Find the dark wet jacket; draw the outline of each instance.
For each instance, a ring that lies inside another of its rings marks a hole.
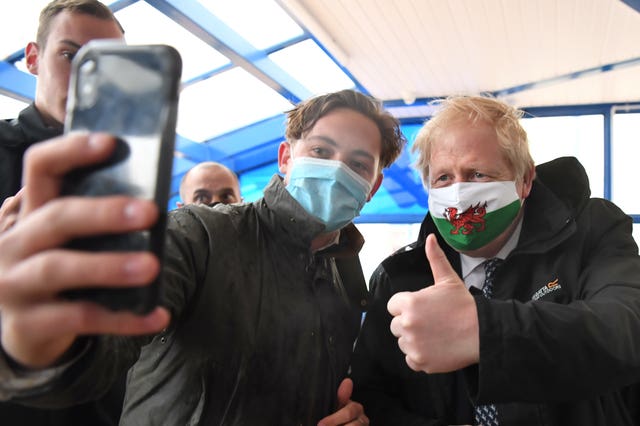
[[[25,150],[35,143],[58,136],[62,133],[62,128],[53,128],[45,126],[40,115],[33,104],[32,104],[20,112],[18,118],[9,120],[0,120],[0,205],[5,198],[14,195],[21,187],[23,157]]]
[[[640,395],[636,383],[640,382],[640,261],[637,247],[631,235],[631,219],[609,201],[589,198],[588,180],[581,165],[574,158],[563,158],[537,167],[538,176],[526,201],[522,231],[517,245],[496,274],[491,301],[474,294],[479,320],[480,342],[480,363],[446,375],[410,371],[389,328],[391,317],[385,309],[390,296],[399,291],[416,291],[434,282],[424,253],[424,237],[434,232],[454,269],[460,273],[460,256],[440,238],[429,215],[425,218],[418,241],[387,258],[374,273],[371,284],[373,298],[356,347],[353,363],[354,399],[363,403],[372,425],[434,425],[473,424],[473,404],[496,403],[500,426],[554,425],[619,426],[640,424]]]
[[[342,245],[314,254],[309,250],[312,239],[325,227],[307,214],[285,189],[279,176],[274,176],[261,200],[245,205],[188,206],[170,213],[163,284],[163,302],[172,312],[172,325],[142,348],[139,362],[130,370],[121,424],[128,425],[313,425],[337,409],[337,387],[346,375],[354,341],[359,329],[366,289],[361,271],[358,282],[339,278],[336,262],[353,262],[363,241],[352,225],[350,238],[341,240]],[[32,401],[40,404],[59,403],[93,393],[109,384],[112,374],[135,362],[140,349],[135,339],[104,337],[94,341],[83,356],[56,382],[32,392]],[[62,391],[63,382],[79,373]],[[33,397],[39,390],[51,392],[46,395]]]

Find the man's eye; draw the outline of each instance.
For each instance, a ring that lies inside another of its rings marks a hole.
[[[368,170],[368,166],[364,163],[357,161],[353,161],[351,164],[351,166],[354,170],[359,171],[366,171]]]
[[[327,149],[319,147],[314,147],[316,148],[312,148],[311,152],[315,155],[313,156],[324,158],[329,157],[330,153]]]
[[[64,51],[61,55],[70,62],[72,61],[75,56],[75,52]]]

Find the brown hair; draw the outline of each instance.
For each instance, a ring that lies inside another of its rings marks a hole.
[[[287,114],[287,126],[285,134],[287,140],[292,143],[302,138],[304,134],[311,130],[318,120],[332,111],[339,108],[347,108],[360,113],[375,122],[381,134],[382,146],[380,157],[380,169],[390,166],[400,154],[406,142],[405,138],[401,131],[398,120],[382,108],[381,103],[372,97],[353,90],[343,90],[338,92],[330,93],[312,98],[299,104]]]
[[[500,147],[513,171],[518,182],[532,169],[534,162],[530,154],[527,134],[520,122],[523,112],[497,99],[487,96],[455,96],[439,101],[438,110],[424,125],[416,137],[412,150],[419,153],[415,166],[421,173],[423,182],[428,182],[429,176],[429,165],[432,147],[435,141],[453,124],[466,123],[474,124],[480,122],[488,123],[495,131]]]
[[[51,28],[51,22],[57,15],[65,11],[72,13],[77,13],[89,15],[104,20],[114,20],[124,35],[124,30],[110,9],[102,3],[96,0],[53,0],[42,9],[39,19],[39,24],[37,32],[36,41],[40,49],[44,50]]]

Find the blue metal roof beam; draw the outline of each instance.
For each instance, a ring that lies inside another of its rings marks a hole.
[[[569,73],[562,75],[520,85],[496,91],[492,93],[495,97],[499,97],[530,90],[544,87],[555,84],[599,74],[606,72],[612,71],[634,66],[640,65],[640,57],[639,57],[629,59]]]
[[[638,12],[640,12],[640,0],[621,0],[622,2]]]
[[[286,118],[286,114],[279,114],[275,116],[216,137],[205,142],[205,145],[217,150],[221,154],[221,158],[249,151],[255,147],[267,142],[277,139],[281,140],[284,139]],[[273,155],[273,159],[277,158],[277,150]]]
[[[0,61],[0,93],[27,102],[32,102],[34,98],[36,81],[34,76],[18,70],[13,64],[6,61]]]
[[[625,60],[573,72],[549,78],[527,83],[495,91],[485,91],[496,97],[501,97],[520,92],[541,88],[547,86],[594,75],[640,65],[640,57]],[[446,97],[449,95],[443,95],[438,97],[418,98],[411,105],[407,105],[403,100],[388,100],[383,103],[385,107],[397,108],[406,107],[413,107],[423,105],[427,105],[432,102]],[[403,123],[413,122],[414,117],[401,119]]]
[[[312,93],[289,74],[269,59],[265,51],[258,50],[203,6],[194,0],[145,0],[149,4],[175,21],[199,38],[226,56],[234,63],[240,66],[294,104],[310,97]]]

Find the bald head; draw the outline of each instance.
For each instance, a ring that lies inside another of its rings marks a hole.
[[[235,173],[225,166],[215,162],[204,162],[195,166],[186,173],[182,180],[180,187],[180,195],[182,202],[178,202],[178,207],[190,204],[211,204],[217,202],[225,204],[236,203],[241,201],[239,182]]]

